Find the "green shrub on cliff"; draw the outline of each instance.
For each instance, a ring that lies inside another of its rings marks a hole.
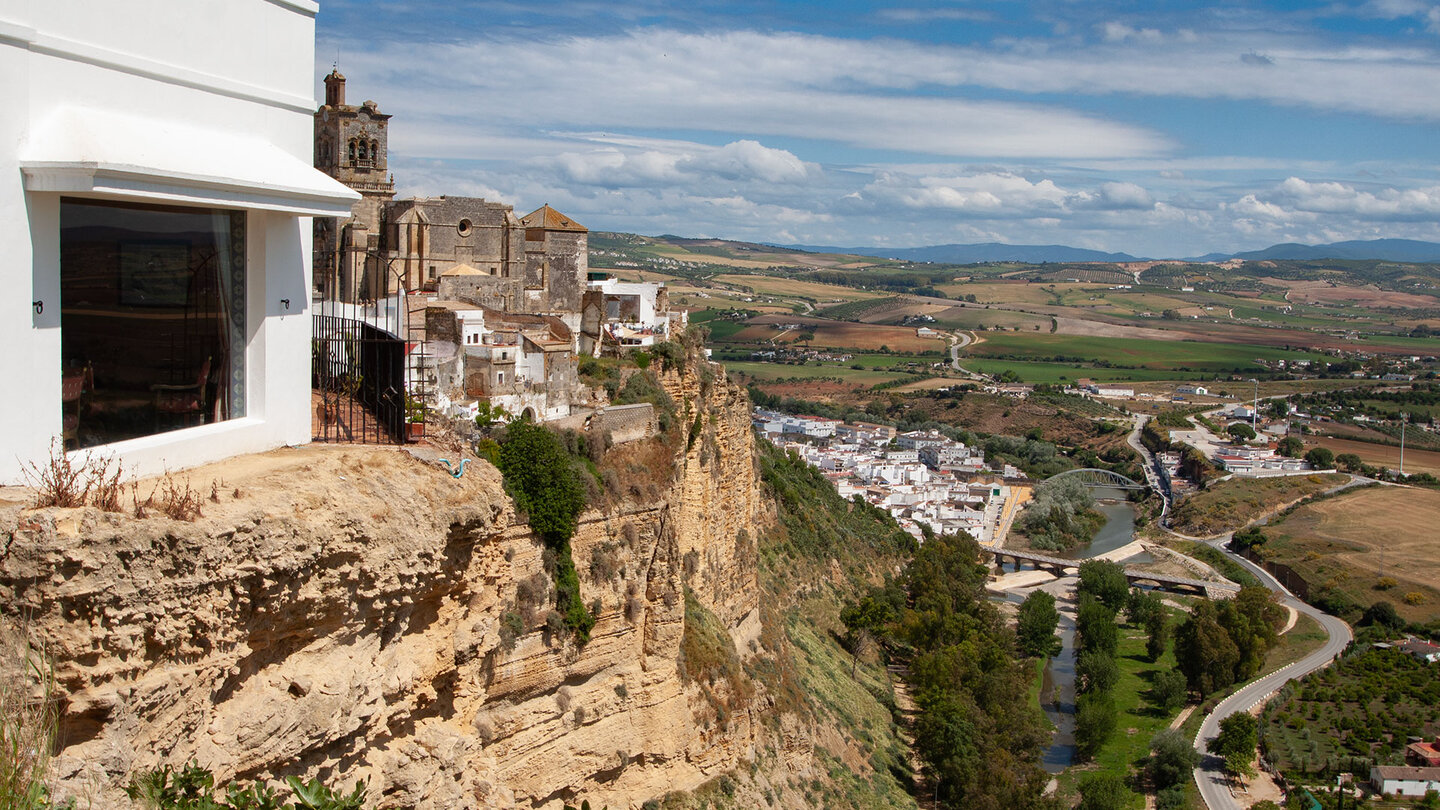
[[[559,436],[548,429],[527,421],[518,421],[509,426],[500,447],[500,465],[506,490],[514,499],[518,508],[526,514],[532,529],[553,553],[553,571],[557,596],[556,609],[581,644],[588,642],[595,620],[581,599],[578,578],[571,554],[570,540],[578,526],[578,517],[586,505],[585,487],[575,458],[566,449]]]

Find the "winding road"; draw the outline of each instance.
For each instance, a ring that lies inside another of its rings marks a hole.
[[[1194,777],[1207,807],[1211,810],[1241,810],[1242,806],[1231,793],[1222,758],[1209,753],[1208,742],[1218,734],[1220,720],[1237,712],[1247,711],[1265,700],[1285,684],[1330,664],[1345,648],[1353,638],[1349,625],[1339,618],[1326,614],[1296,598],[1271,575],[1244,558],[1228,554],[1268,587],[1280,594],[1282,603],[1316,620],[1329,635],[1328,642],[1309,656],[1249,683],[1221,702],[1204,720],[1195,739],[1195,746],[1202,756],[1201,764],[1194,770]]]

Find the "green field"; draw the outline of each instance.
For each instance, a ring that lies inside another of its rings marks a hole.
[[[885,382],[912,379],[915,375],[911,374],[879,371],[871,369],[852,370],[848,364],[798,365],[744,361],[725,361],[724,365],[729,370],[742,373],[755,379],[768,381],[790,378],[808,379],[827,378],[837,378],[845,382],[869,386]]]
[[[1057,357],[1078,358],[1085,362],[1137,369],[1180,370],[1213,373],[1258,372],[1267,370],[1255,360],[1307,360],[1324,362],[1325,355],[1246,344],[1219,344],[1188,341],[1162,341],[1141,339],[1002,332],[984,335],[984,342],[968,348],[969,356],[1045,360]]]
[[[1013,370],[1024,383],[1061,383],[1072,382],[1080,378],[1088,378],[1100,381],[1154,381],[1207,380],[1215,377],[1214,373],[1168,371],[1155,369],[1100,368],[1066,363],[1035,362],[966,357],[961,357],[961,365],[967,369],[994,376],[1002,374],[1007,370]]]

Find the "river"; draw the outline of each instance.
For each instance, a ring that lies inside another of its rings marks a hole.
[[[1048,773],[1059,774],[1072,764],[1075,748],[1074,736],[1075,716],[1075,624],[1072,610],[1062,610],[1058,628],[1062,644],[1062,651],[1048,661],[1044,673],[1040,701],[1048,719],[1056,730],[1051,742],[1042,755],[1042,766]],[[1071,559],[1089,559],[1127,545],[1134,540],[1136,509],[1125,499],[1123,491],[1097,490],[1097,509],[1106,517],[1106,521],[1090,544],[1059,555]],[[1142,553],[1127,559],[1127,563],[1150,562],[1152,557]]]

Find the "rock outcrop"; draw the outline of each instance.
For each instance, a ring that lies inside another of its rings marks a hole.
[[[727,686],[686,681],[681,653],[686,627],[686,592],[725,627],[742,655],[756,649],[761,630],[756,541],[767,515],[758,482],[746,395],[719,368],[691,358],[692,368],[660,377],[685,419],[681,439],[622,448],[676,468],[666,484],[637,488],[584,515],[572,545],[584,600],[599,619],[584,647],[546,621],[554,597],[541,545],[517,519],[495,468],[478,461],[459,479],[399,448],[310,446],[232,460],[180,476],[205,497],[201,517],[192,522],[79,509],[0,508],[0,606],[49,652],[64,699],[56,772],[61,795],[87,796],[102,806],[124,806],[117,787],[135,771],[194,759],[224,780],[317,775],[335,782],[363,780],[377,806],[427,808],[554,807],[580,796],[596,807],[629,808],[672,790],[685,790],[765,757],[775,771],[804,769],[808,748],[794,716],[760,723],[764,694],[733,703],[721,719],[715,707]],[[141,499],[155,482],[139,483]]]

